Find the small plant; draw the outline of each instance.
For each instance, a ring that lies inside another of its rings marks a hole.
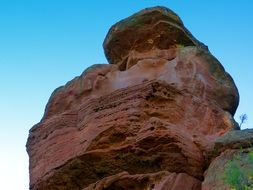
[[[247,118],[247,115],[246,114],[242,114],[241,116],[240,114],[240,125],[239,125],[241,129],[242,124],[246,122]]]

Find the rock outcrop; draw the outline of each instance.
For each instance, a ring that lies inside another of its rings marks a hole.
[[[202,190],[223,190],[240,189],[244,190],[253,189],[253,129],[247,129],[245,130],[229,131],[224,135],[216,139],[214,149],[213,156],[214,158],[204,175],[205,177],[204,181],[202,184]]]
[[[53,92],[46,107],[42,120],[31,129],[27,144],[27,149],[30,160],[30,190],[88,190],[92,189],[101,190],[117,189],[164,190],[186,190],[215,189],[209,185],[215,183],[215,179],[210,177],[213,172],[212,167],[207,170],[210,164],[215,165],[225,151],[229,150],[231,146],[223,145],[222,137],[232,131],[237,130],[238,126],[233,117],[239,102],[239,95],[233,80],[215,57],[211,55],[206,46],[194,38],[192,34],[186,29],[178,16],[169,9],[162,7],[156,7],[143,10],[117,23],[110,29],[104,42],[104,50],[110,64],[102,64],[94,65],[85,70],[82,74]]]

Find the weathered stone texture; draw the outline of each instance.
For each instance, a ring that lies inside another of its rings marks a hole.
[[[105,54],[111,64],[98,64],[87,69],[79,76],[54,91],[49,100],[42,120],[30,130],[27,146],[27,150],[30,158],[30,190],[66,190],[139,189],[174,190],[183,189],[201,190],[201,184],[204,179],[204,173],[211,161],[224,150],[214,153],[219,138],[228,132],[239,127],[233,118],[239,101],[239,95],[233,80],[214,56],[207,49],[203,44],[196,40],[184,26],[179,17],[167,8],[157,7],[144,10],[114,25],[110,30],[104,42]]]

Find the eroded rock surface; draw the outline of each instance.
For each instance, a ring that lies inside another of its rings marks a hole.
[[[195,39],[184,26],[178,16],[167,8],[157,7],[144,10],[114,25],[110,30],[104,42],[105,52],[110,64],[95,65],[85,70],[81,75],[54,91],[48,102],[43,119],[31,129],[27,144],[27,149],[30,159],[30,190],[56,190],[123,189],[145,189],[168,190],[185,189],[200,190],[205,171],[214,157],[213,152],[217,139],[238,126],[233,117],[239,102],[239,95],[236,87],[232,79],[215,57],[211,55],[204,45]]]

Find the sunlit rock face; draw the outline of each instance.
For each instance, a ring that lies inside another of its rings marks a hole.
[[[80,75],[53,92],[46,107],[45,113],[41,121],[31,129],[27,144],[27,149],[30,159],[30,189],[35,190],[70,190],[110,189],[171,190],[181,189],[188,190],[200,190],[204,179],[204,173],[213,159],[218,155],[214,153],[215,142],[227,132],[239,128],[233,118],[239,101],[239,95],[233,80],[215,57],[211,55],[206,46],[197,40],[193,36],[184,26],[181,20],[174,12],[164,7],[156,7],[143,10],[113,25],[109,31],[103,44],[106,56],[110,64],[99,64],[91,66]]]

